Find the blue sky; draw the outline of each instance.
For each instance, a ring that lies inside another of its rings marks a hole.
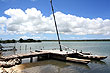
[[[84,39],[109,39],[110,37],[110,0],[53,0],[53,3],[55,11],[56,18],[60,34],[61,39],[65,40]],[[57,39],[54,26],[51,8],[50,4],[50,0],[0,0],[0,38],[5,39],[17,39],[21,38],[26,39],[30,38],[37,39],[47,39],[51,40],[53,39]]]

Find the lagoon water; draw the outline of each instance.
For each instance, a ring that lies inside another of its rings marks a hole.
[[[22,73],[110,73],[110,41],[67,41],[69,42],[65,41],[60,43],[68,47],[73,49],[77,49],[78,51],[82,50],[84,52],[92,52],[90,53],[104,56],[108,56],[108,58],[104,60],[100,61],[92,61],[88,64],[86,65],[75,63],[65,62],[54,60],[37,61],[35,57],[35,59],[33,63],[29,63],[29,59],[25,59],[23,60],[23,64],[21,64],[15,67],[21,69],[22,71]],[[58,47],[58,42],[54,41],[53,42],[49,42],[33,43],[18,43],[12,44],[14,43],[8,44],[1,44],[4,46],[16,46],[17,50],[18,51],[14,51],[4,52],[2,53],[4,57],[5,56],[15,54],[25,53],[29,53],[31,49],[31,51],[33,51],[41,49],[49,49],[58,48],[59,46]],[[26,46],[27,44],[27,48]]]

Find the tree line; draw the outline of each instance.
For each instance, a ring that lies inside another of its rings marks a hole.
[[[22,43],[35,42],[41,42],[41,40],[28,39],[25,40],[21,38],[18,40],[13,39],[11,40],[0,40],[0,43],[18,43],[16,42]]]

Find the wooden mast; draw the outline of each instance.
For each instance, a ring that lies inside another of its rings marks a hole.
[[[52,4],[52,0],[50,0],[52,10],[54,19],[54,21],[56,29],[58,39],[60,50],[61,52],[62,50],[60,40],[59,34],[57,26],[55,17],[54,12],[53,5]]]

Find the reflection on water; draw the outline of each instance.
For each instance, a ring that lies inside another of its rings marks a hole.
[[[23,71],[21,72],[30,73],[80,73],[79,70],[73,69],[76,68],[86,69],[89,70],[90,69],[88,65],[81,64],[75,63],[64,62],[55,60],[44,60],[46,61],[41,61],[33,63],[27,63],[19,65],[20,69],[21,67]]]
[[[73,69],[61,68],[58,67],[54,65],[46,65],[44,66],[38,66],[27,69],[26,69],[23,71],[21,72],[24,73],[22,72],[27,73],[79,73],[79,72]],[[34,72],[33,70],[34,68]]]
[[[103,61],[92,60],[91,63],[99,64],[101,65],[105,65],[107,64]]]
[[[22,71],[22,73],[104,73],[102,72],[106,73],[110,72],[104,69],[107,68],[105,65],[103,65],[102,61],[91,61],[93,62],[88,65],[81,64],[68,62],[64,62],[56,60],[46,60],[44,61],[40,61],[32,63],[26,63],[19,65],[19,69],[20,67]],[[95,64],[92,63],[96,63],[97,64]],[[92,64],[93,64],[92,66],[91,64]],[[90,64],[90,67],[89,66]],[[99,68],[101,69],[98,69]]]

